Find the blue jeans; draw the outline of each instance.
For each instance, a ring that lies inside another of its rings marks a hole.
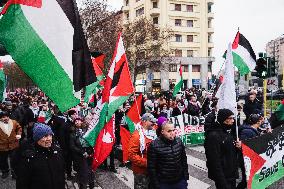
[[[181,179],[180,181],[174,184],[160,183],[160,189],[187,189],[188,183],[187,185],[187,181],[185,179]]]

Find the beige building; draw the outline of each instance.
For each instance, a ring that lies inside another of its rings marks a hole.
[[[283,35],[279,37],[274,40],[272,40],[266,44],[266,52],[268,57],[274,57],[275,59],[278,63],[278,67],[277,71],[278,75],[278,81],[279,87],[282,83],[282,89],[284,85],[283,77],[284,67],[284,33]]]
[[[212,56],[212,50],[214,46],[212,39],[214,29],[212,25],[212,21],[214,17],[214,13],[212,11],[213,0],[124,0],[123,13],[123,23],[126,24],[133,21],[139,17],[144,16],[153,21],[153,23],[162,28],[170,27],[174,32],[174,37],[168,42],[168,48],[173,52],[172,57],[170,62],[162,62],[164,68],[158,72],[154,72],[147,68],[144,74],[140,74],[136,77],[138,86],[146,83],[147,91],[152,90],[168,90],[170,85],[172,86],[179,81],[179,76],[178,69],[181,62],[183,69],[184,86],[189,87],[202,87],[207,88],[209,81],[211,77],[212,63],[214,59]]]

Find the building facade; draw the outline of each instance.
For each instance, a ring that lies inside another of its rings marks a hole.
[[[173,38],[169,41],[168,46],[172,53],[172,57],[170,62],[161,62],[163,65],[159,73],[147,68],[144,74],[138,74],[136,80],[140,86],[146,84],[146,90],[169,90],[175,83],[179,81],[179,68],[182,64],[184,87],[190,87],[194,86],[198,88],[202,87],[207,88],[211,77],[212,63],[214,59],[212,56],[212,50],[214,46],[212,38],[214,31],[212,21],[214,17],[214,13],[212,11],[213,0],[124,0],[123,13],[123,23],[127,24],[142,16],[146,17],[147,19],[152,20],[155,25],[162,28],[171,28],[174,33]]]
[[[281,83],[283,87],[283,80],[284,56],[284,33],[283,35],[273,40],[272,40],[266,44],[266,52],[268,57],[274,57],[275,59],[278,63],[276,66],[278,66],[277,70],[278,76],[278,83],[281,88]]]

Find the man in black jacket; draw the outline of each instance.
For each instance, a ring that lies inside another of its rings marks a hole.
[[[262,112],[262,105],[260,101],[256,98],[256,93],[255,91],[251,91],[249,94],[249,96],[245,103],[243,110],[246,116],[246,123],[248,123],[248,120],[249,116],[257,111]]]
[[[148,159],[147,163],[148,171],[150,182],[149,188],[158,189],[170,189],[174,188],[179,189],[187,189],[187,181],[189,177],[186,153],[185,148],[180,138],[175,138],[174,127],[172,124],[166,122],[162,124],[161,134],[160,137],[155,140],[151,142],[148,152]]]
[[[204,144],[207,161],[208,173],[208,177],[214,181],[217,189],[235,189],[236,185],[236,178],[238,177],[237,168],[237,149],[235,145],[234,137],[232,135],[233,131],[232,131],[234,123],[234,114],[231,110],[225,109],[219,109],[217,117],[217,121],[212,127],[208,129],[205,135],[205,144]]]

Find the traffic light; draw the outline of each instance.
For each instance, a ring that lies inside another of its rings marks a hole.
[[[273,58],[269,58],[268,63],[268,75],[267,73],[268,77],[272,77],[276,76],[276,74],[277,64],[276,66],[277,63],[274,57]]]
[[[257,77],[265,79],[267,76],[267,63],[266,58],[260,58],[256,61],[256,65],[255,69],[257,73]]]

